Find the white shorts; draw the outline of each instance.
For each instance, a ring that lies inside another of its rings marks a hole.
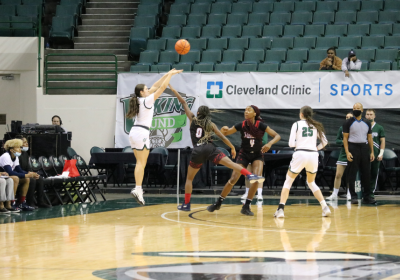
[[[293,155],[292,159],[290,163],[289,170],[293,173],[298,174],[305,168],[307,172],[312,173],[316,173],[318,170],[318,162],[319,154],[318,152],[296,151]]]
[[[132,128],[129,134],[129,139],[132,149],[141,150],[143,150],[146,146],[146,149],[150,150],[150,138],[149,140],[150,131],[144,128],[138,127],[132,127]]]

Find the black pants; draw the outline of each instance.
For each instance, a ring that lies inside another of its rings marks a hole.
[[[37,204],[35,202],[35,198],[36,196],[36,201],[39,205],[45,202],[44,189],[44,181],[43,177],[39,177],[39,179],[30,178],[29,189],[26,198],[28,204],[31,205]]]
[[[357,195],[355,191],[355,182],[358,170],[360,173],[361,181],[361,185],[363,189],[363,197],[369,199],[370,197],[370,190],[369,186],[370,182],[370,150],[368,144],[360,143],[350,143],[350,141],[348,145],[349,151],[353,157],[353,162],[348,161],[347,167],[348,171],[347,178],[350,192],[352,199],[357,199]]]

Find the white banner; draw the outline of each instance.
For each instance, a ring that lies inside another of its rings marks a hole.
[[[297,109],[307,105],[315,109],[351,109],[354,104],[358,102],[362,103],[365,108],[400,108],[400,71],[386,71],[350,72],[350,78],[346,78],[341,71],[334,72],[320,71],[321,72],[259,73],[255,72],[249,73],[241,73],[235,72],[207,74],[201,74],[200,103],[214,109],[242,109],[249,105],[255,105],[262,109]]]
[[[162,146],[168,148],[183,148],[188,146],[192,147],[191,139],[189,129],[189,122],[181,104],[168,87],[161,96],[156,101],[154,105],[154,115],[150,135],[151,148]],[[116,115],[115,142],[115,147],[122,148],[130,145],[128,137],[130,130],[133,125],[134,121],[125,117],[129,107],[130,94],[134,93],[135,86],[138,84],[146,84],[149,88],[159,79],[164,75],[160,74],[145,74],[123,73],[118,75],[118,84],[116,106],[117,106]],[[200,87],[200,75],[195,73],[183,73],[185,74],[174,75],[171,80],[171,84],[185,99],[190,109],[196,114],[199,106],[199,99],[197,95],[197,91]]]

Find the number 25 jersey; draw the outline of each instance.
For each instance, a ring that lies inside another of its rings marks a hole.
[[[261,153],[262,143],[262,138],[258,139],[254,136],[247,132],[249,130],[245,128],[248,126],[246,121],[242,121],[244,122],[239,123],[234,126],[236,130],[240,132],[241,134],[241,149],[242,149],[246,152],[252,153],[256,152],[257,153]],[[255,126],[264,133],[268,126],[264,123],[259,121],[256,121]]]
[[[295,147],[296,150],[304,150],[317,151],[317,142],[318,134],[317,129],[313,126],[309,127],[305,120],[301,120],[296,122],[292,125],[289,142],[289,147]],[[328,143],[328,142],[324,134],[322,140],[321,138],[321,142]]]

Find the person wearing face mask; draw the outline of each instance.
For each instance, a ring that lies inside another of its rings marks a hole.
[[[336,55],[336,51],[334,47],[332,47],[327,50],[327,57],[323,60],[321,61],[319,70],[341,70],[342,68],[342,60],[338,57]]]
[[[13,203],[12,208],[16,210],[28,211],[32,211],[35,209],[26,203],[26,196],[28,192],[29,186],[29,178],[34,178],[36,175],[36,173],[23,171],[20,166],[18,157],[21,155],[21,147],[23,143],[21,139],[13,139],[7,141],[4,146],[6,151],[0,158],[0,166],[11,176],[17,176],[19,179],[18,189],[15,188],[20,194],[17,201]]]
[[[375,199],[371,197],[370,184],[370,162],[373,162],[375,158],[374,153],[372,134],[372,127],[371,122],[364,118],[362,118],[363,106],[360,102],[353,105],[353,118],[348,119],[343,126],[343,144],[345,149],[348,162],[348,183],[351,196],[351,204],[358,204],[357,195],[355,191],[355,184],[357,173],[360,170],[361,181],[361,185],[363,189],[363,198],[362,202],[366,204],[376,204]]]
[[[366,109],[366,119],[371,122],[372,130],[372,134],[375,160],[371,164],[371,177],[370,184],[371,198],[374,198],[374,193],[376,189],[377,185],[378,178],[379,172],[379,168],[382,160],[385,147],[385,132],[383,127],[375,122],[375,109]]]
[[[36,208],[40,207],[41,208],[49,208],[52,206],[45,202],[44,185],[44,179],[36,173],[33,173],[36,174],[34,177],[30,178],[29,189],[26,197],[26,201],[29,206]],[[19,163],[22,170],[29,170],[29,155],[28,153],[29,149],[29,145],[27,139],[21,135],[17,135],[16,138],[22,140],[23,144],[21,148],[21,156],[17,159],[19,159]],[[36,199],[37,205],[35,202]]]
[[[345,77],[350,77],[349,70],[360,70],[362,65],[362,61],[358,59],[357,59],[355,51],[352,50],[348,53],[348,57],[344,58],[342,62],[342,70],[345,74]]]

